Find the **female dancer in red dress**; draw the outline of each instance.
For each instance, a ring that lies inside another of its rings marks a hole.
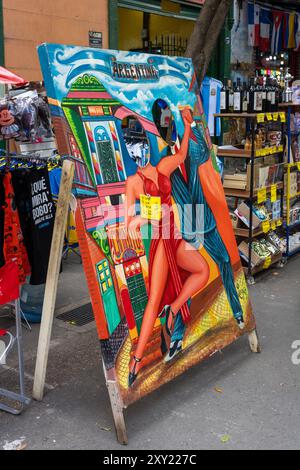
[[[193,120],[190,109],[183,109],[182,116],[185,127],[184,135],[180,149],[175,155],[164,157],[155,168],[149,163],[144,168],[139,168],[136,174],[128,178],[126,184],[126,226],[131,230],[140,230],[141,225],[149,222],[134,214],[135,202],[139,200],[141,195],[160,197],[162,206],[169,208],[169,214],[166,218],[168,226],[164,225],[164,214],[156,227],[154,226],[150,248],[149,271],[149,298],[144,314],[139,338],[135,354],[130,365],[129,386],[132,386],[137,377],[144,351],[154,327],[155,322],[160,312],[166,316],[166,330],[171,335],[173,321],[179,311],[186,323],[190,317],[187,301],[207,284],[209,277],[209,267],[207,262],[197,250],[180,237],[175,227],[174,214],[172,209],[171,194],[172,188],[170,180],[170,176],[184,161],[187,155],[191,124]],[[166,227],[169,235],[165,237]]]

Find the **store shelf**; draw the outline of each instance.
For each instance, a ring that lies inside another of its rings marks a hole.
[[[231,150],[225,150],[219,149],[217,153],[218,157],[228,158],[240,158],[251,159],[252,155],[251,156],[251,151],[241,150],[243,149]],[[270,150],[270,151],[263,154],[264,155],[260,154],[260,150],[256,151],[254,155],[254,158],[262,158],[267,156],[279,154],[283,153],[284,149],[278,150],[276,148],[276,151]]]
[[[219,118],[256,118],[258,114],[263,114],[261,113],[217,113],[219,114],[214,114],[214,117]]]
[[[292,229],[298,227],[300,225],[300,221],[298,221],[292,224],[289,224],[289,225],[285,223],[283,226],[285,227],[283,228]]]
[[[295,107],[299,107],[300,105],[300,104],[292,103],[280,103],[279,106],[279,108],[284,108]]]
[[[268,263],[267,268],[264,261],[259,265],[251,269],[251,275],[254,276],[259,273],[268,269],[281,261],[283,257],[283,255],[282,253],[278,253],[278,255],[271,256],[271,261],[272,262]],[[249,271],[247,267],[243,269],[247,275],[248,273],[249,275]]]
[[[292,198],[299,197],[300,196],[300,192],[298,192],[292,195],[289,195],[289,199],[294,199]]]
[[[225,194],[226,196],[231,197],[235,197],[243,199],[249,199],[250,197],[250,191],[248,190],[244,190],[232,189],[224,188]],[[283,182],[279,182],[278,184],[277,182],[277,190],[282,190],[284,186]],[[259,187],[254,190],[254,196],[252,197],[257,197],[257,192],[259,191]],[[267,186],[269,187],[266,187],[267,194],[269,194],[272,186]]]
[[[221,157],[240,158],[251,158],[251,151],[246,151],[242,149],[232,150],[223,150],[218,149],[217,155],[219,156],[217,157]]]
[[[236,236],[244,238],[249,238],[250,230],[249,228],[234,228],[235,237]],[[264,233],[262,229],[263,228],[259,228],[252,231],[252,237],[256,237],[263,234]]]
[[[280,116],[280,110],[276,111],[268,112],[246,113],[222,113],[214,114],[214,118],[219,118],[246,119],[248,118],[257,120],[258,125],[259,124],[264,124],[276,122],[282,123]],[[284,109],[286,108],[281,108]]]
[[[300,162],[295,162],[297,163],[285,163],[285,167],[288,168],[297,168],[298,170],[298,165],[300,165]]]
[[[299,253],[300,253],[300,247],[294,250],[290,251],[289,252],[286,256],[289,258]]]
[[[236,236],[244,238],[249,238],[250,233],[250,229],[248,228],[242,228],[238,227],[240,228],[234,228],[234,232]],[[265,232],[262,227],[263,226],[259,226],[259,227],[253,230],[252,233],[252,238],[254,238],[264,234],[267,235],[268,232]],[[272,223],[276,222],[276,228],[277,227],[282,226],[282,219],[277,219],[279,220],[270,220],[270,232],[272,229],[271,227]],[[281,225],[277,225],[278,223]]]

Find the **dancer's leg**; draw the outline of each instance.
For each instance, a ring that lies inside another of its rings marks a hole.
[[[191,274],[185,282],[179,295],[171,305],[172,310],[175,315],[177,314],[182,306],[187,301],[207,284],[209,277],[209,267],[207,262],[198,251],[189,244],[183,240],[182,240],[176,252],[176,260],[179,267],[191,273]]]
[[[144,351],[152,331],[159,312],[158,311],[159,307],[166,285],[169,267],[163,243],[162,239],[159,243],[156,251],[151,274],[151,287],[148,302],[144,314],[139,338],[137,348],[134,355],[139,359],[143,358]],[[141,363],[136,364],[136,372],[138,372]],[[132,360],[130,368],[132,368],[134,364]]]

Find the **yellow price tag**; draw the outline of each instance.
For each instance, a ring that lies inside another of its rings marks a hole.
[[[284,123],[286,122],[286,116],[285,112],[281,112],[279,113],[281,122]]]
[[[276,230],[277,224],[276,226],[276,221],[272,221],[271,226],[271,228],[274,232]]]
[[[265,119],[265,114],[261,113],[257,115],[257,122],[260,123],[264,123]]]
[[[273,120],[276,121],[278,120],[279,114],[278,112],[274,113],[273,114]]]
[[[266,220],[262,222],[262,228],[264,233],[268,233],[270,230],[271,229],[270,222],[269,220]]]
[[[262,155],[262,149],[258,149],[257,151],[256,149],[256,156],[258,157]]]
[[[267,257],[264,263],[263,267],[264,269],[268,269],[272,263],[272,259],[270,255],[269,257]]]
[[[266,114],[267,118],[268,121],[272,121],[273,119],[273,115],[270,113],[268,113]]]
[[[277,185],[275,184],[274,183],[271,187],[271,202],[275,202],[277,199]]]
[[[300,171],[300,162],[297,162],[297,170]]]
[[[161,199],[160,197],[156,197],[144,195],[140,195],[141,211],[141,217],[145,219],[154,220],[160,220],[161,218]]]
[[[257,193],[257,200],[258,204],[262,204],[261,203],[266,201],[267,197],[267,192],[266,187],[259,189]]]
[[[282,221],[283,220],[279,219],[277,221],[277,227],[283,226],[282,225]]]

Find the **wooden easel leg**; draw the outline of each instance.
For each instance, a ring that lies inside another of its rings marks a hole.
[[[257,334],[257,330],[256,329],[251,332],[250,332],[248,336],[250,348],[252,352],[256,353],[260,353],[261,351],[261,349],[258,336]]]
[[[123,445],[127,445],[128,441],[125,421],[124,416],[124,409],[122,400],[117,382],[113,380],[108,379],[104,363],[103,364],[103,368],[107,387],[110,399],[111,405],[117,437],[119,443]]]
[[[50,343],[54,314],[60,267],[64,236],[74,175],[74,163],[65,160],[62,169],[62,175],[56,213],[52,239],[50,255],[47,276],[43,306],[41,325],[40,330],[34,379],[33,390],[33,399],[40,401],[43,399]]]

